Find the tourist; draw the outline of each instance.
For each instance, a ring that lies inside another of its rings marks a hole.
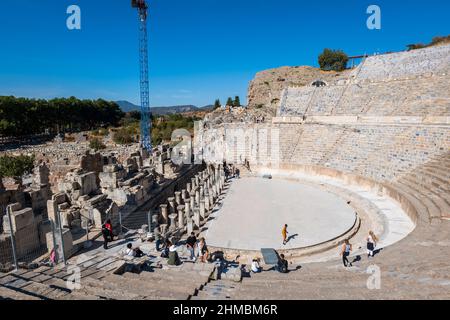
[[[369,234],[366,240],[367,240],[367,242],[368,258],[375,256],[374,255],[374,251],[378,240],[377,236],[372,232],[374,231],[369,231]]]
[[[228,180],[230,173],[228,167],[225,167],[224,170],[225,175],[225,179]]]
[[[190,259],[193,261],[195,261],[195,244],[197,243],[197,239],[194,232],[191,232],[191,235],[187,238],[186,242],[186,246],[188,250],[190,253]]]
[[[286,245],[287,241],[287,236],[288,232],[287,229],[288,225],[286,224],[285,224],[282,230],[283,244],[284,245]]]
[[[138,247],[136,248],[134,248],[134,256],[140,258],[138,257],[143,257],[145,255],[143,251],[140,251],[142,250]]]
[[[58,261],[57,251],[58,247],[57,245],[56,247],[51,250],[49,262],[52,267],[57,265]]]
[[[181,261],[178,254],[177,249],[175,245],[171,245],[169,249],[168,260],[168,265],[173,265],[177,266],[181,264]]]
[[[102,226],[102,230],[101,230],[103,238],[104,239],[103,246],[105,250],[108,248],[108,242],[113,240],[109,240],[112,239],[111,233],[109,229],[106,224],[105,222]]]
[[[169,249],[172,245],[172,242],[168,239],[166,239],[165,243],[162,250],[161,257],[166,258],[170,257],[169,256]]]
[[[288,273],[288,262],[285,258],[284,254],[281,254],[277,264],[277,268],[278,272],[283,273]]]
[[[141,248],[133,248],[131,243],[128,243],[127,246],[127,248],[125,252],[127,256],[137,257],[139,258],[145,255],[144,254],[140,249]]]
[[[154,231],[155,243],[156,251],[159,252],[161,248],[160,247],[162,243],[162,236],[160,232],[159,227],[155,227]]]
[[[348,257],[349,256],[351,251],[352,251],[352,243],[351,245],[349,241],[347,238],[342,246],[342,248],[341,253],[344,266],[345,267],[349,266],[352,267],[352,263],[349,262]]]
[[[127,244],[127,249],[125,250],[125,254],[128,256],[134,256],[134,251],[132,247],[132,244],[130,243]]]
[[[236,168],[236,178],[239,179],[240,177],[240,172],[239,168]]]
[[[251,267],[251,271],[254,273],[260,273],[262,269],[259,264],[259,262],[257,258],[254,258],[252,261]]]
[[[110,219],[108,219],[105,223],[105,228],[108,230],[111,243],[114,239],[114,235],[113,232],[112,223]]]
[[[200,261],[204,263],[208,261],[209,256],[209,252],[204,238],[201,238],[199,242],[198,243],[198,255],[200,259]]]

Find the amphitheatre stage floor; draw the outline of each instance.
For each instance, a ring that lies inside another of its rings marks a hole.
[[[246,177],[232,181],[219,210],[212,215],[214,219],[209,223],[206,232],[207,243],[214,247],[244,250],[260,250],[261,248],[290,249],[308,247],[325,242],[340,236],[348,231],[354,225],[356,217],[354,210],[347,204],[345,200],[333,194],[300,182],[282,179],[267,179],[252,177]],[[281,228],[284,224],[288,224],[288,236],[297,235],[285,245],[282,244]]]

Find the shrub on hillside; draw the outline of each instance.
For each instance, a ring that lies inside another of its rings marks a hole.
[[[324,49],[323,53],[319,57],[318,61],[321,69],[325,71],[342,71],[346,69],[349,58],[343,51],[339,50]]]
[[[411,44],[407,45],[408,51],[425,48],[441,44],[445,44],[450,43],[450,35],[446,36],[437,36],[433,38],[431,42],[427,44],[419,43],[415,44]]]
[[[125,128],[121,128],[114,133],[113,139],[115,143],[120,144],[129,144],[134,142],[134,139],[132,134]]]
[[[30,156],[25,155],[15,156],[10,156],[6,155],[0,157],[0,177],[20,177],[26,174],[31,173],[34,167],[34,163],[35,159],[34,155]]]
[[[106,148],[106,146],[100,139],[96,138],[95,138],[91,140],[89,145],[91,149],[94,149],[96,151],[101,150]]]

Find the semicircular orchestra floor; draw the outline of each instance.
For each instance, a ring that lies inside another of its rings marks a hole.
[[[282,179],[266,179],[254,177],[247,177],[233,180],[226,194],[221,208],[212,215],[213,219],[208,223],[205,235],[209,246],[245,250],[259,250],[263,248],[285,249],[302,248],[325,242],[340,236],[348,231],[354,225],[356,217],[354,210],[347,204],[346,200],[326,191],[299,182]],[[283,246],[281,231],[284,224],[288,224],[289,242]]]

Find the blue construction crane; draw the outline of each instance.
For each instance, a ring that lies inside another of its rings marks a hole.
[[[138,9],[139,25],[139,46],[140,68],[140,85],[141,107],[140,139],[141,147],[150,153],[152,152],[151,131],[151,127],[152,125],[150,117],[149,90],[148,52],[147,27],[147,14],[148,6],[145,0],[132,0],[131,3],[132,7]]]

